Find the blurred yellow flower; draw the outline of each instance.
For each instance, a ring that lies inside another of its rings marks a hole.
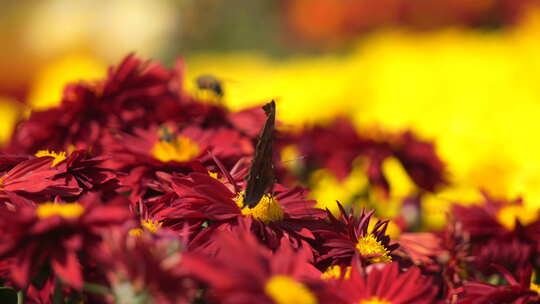
[[[81,54],[70,54],[48,64],[40,71],[37,74],[29,94],[28,102],[33,109],[42,110],[59,105],[61,100],[64,88],[66,84],[83,80],[88,81],[99,79],[105,77],[107,68],[106,64],[94,57]]]
[[[14,127],[22,111],[22,106],[18,103],[11,99],[0,96],[0,119],[2,122],[0,125],[0,146],[2,146],[10,137]]]

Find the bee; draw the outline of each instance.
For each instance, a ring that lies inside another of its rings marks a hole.
[[[199,90],[204,90],[213,92],[218,98],[222,98],[224,96],[224,92],[223,85],[221,80],[215,76],[210,74],[205,74],[198,76],[195,80],[195,82]]]
[[[175,139],[174,138],[173,134],[168,126],[164,125],[162,125],[159,129],[159,133],[160,137],[159,139],[160,141],[171,142]]]

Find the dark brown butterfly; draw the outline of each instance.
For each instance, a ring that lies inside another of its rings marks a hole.
[[[273,154],[273,138],[275,123],[276,108],[274,100],[263,106],[267,119],[265,124],[258,138],[258,142],[256,146],[254,158],[253,158],[247,179],[247,184],[244,195],[243,206],[251,208],[255,207],[266,192],[272,189],[273,181],[273,166],[272,162]]]

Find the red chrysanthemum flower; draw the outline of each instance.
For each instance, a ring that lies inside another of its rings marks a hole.
[[[396,243],[390,243],[390,238],[386,233],[388,222],[379,220],[369,232],[369,225],[373,211],[369,212],[362,210],[359,216],[355,216],[353,210],[347,213],[339,203],[340,216],[336,218],[331,212],[327,210],[327,215],[329,220],[328,225],[321,229],[316,230],[317,235],[320,240],[320,249],[321,255],[319,259],[319,266],[323,269],[331,265],[350,266],[353,256],[358,256],[363,265],[374,263],[388,263],[392,261],[392,251],[400,246]]]
[[[58,173],[54,178],[55,181],[61,181],[64,188],[72,189],[72,191],[61,196],[65,198],[73,199],[89,191],[114,191],[118,186],[118,181],[113,170],[105,167],[103,163],[106,159],[105,157],[92,157],[87,151],[77,150],[66,156],[65,152],[58,153],[47,151],[38,151],[37,156],[44,157],[49,157],[52,161],[51,166],[57,167]]]
[[[518,280],[502,267],[493,265],[504,277],[508,285],[494,285],[478,281],[474,281],[465,283],[462,288],[455,290],[460,299],[455,302],[458,304],[497,304],[510,303],[519,304],[540,303],[540,296],[538,292],[538,286],[532,286],[531,282],[531,276],[532,270],[530,266],[525,268]],[[534,291],[531,287],[535,288]]]
[[[179,222],[194,220],[208,223],[209,227],[205,229],[191,242],[189,246],[208,246],[213,244],[212,237],[216,231],[234,229],[238,219],[249,221],[252,230],[259,236],[261,240],[271,248],[278,248],[281,238],[287,238],[295,248],[307,245],[315,239],[310,228],[320,225],[320,220],[326,215],[322,210],[314,208],[315,201],[306,199],[304,190],[300,188],[289,189],[276,185],[273,193],[264,195],[258,204],[254,208],[243,207],[242,195],[235,181],[229,182],[228,186],[224,182],[205,173],[194,172],[186,176],[177,176],[172,179],[172,188],[177,198],[159,211],[159,216],[165,225],[174,225]]]
[[[43,199],[49,199],[56,195],[66,195],[73,194],[78,189],[66,186],[60,181],[53,178],[61,172],[57,167],[51,167],[51,157],[39,157],[22,161],[12,167],[6,172],[0,172],[0,201],[11,203],[15,203],[24,197],[31,197]]]
[[[412,132],[405,132],[401,134],[386,134],[379,132],[377,137],[359,134],[350,121],[341,117],[328,126],[319,126],[306,129],[301,134],[290,135],[285,141],[298,146],[301,155],[306,155],[307,168],[318,168],[322,166],[333,172],[339,179],[343,179],[351,172],[353,161],[360,156],[366,160],[366,174],[371,184],[383,190],[388,193],[390,185],[383,173],[383,162],[390,157],[394,157],[398,159],[415,184],[422,189],[429,191],[435,191],[437,187],[446,183],[444,164],[438,156],[432,143],[417,139]]]
[[[495,264],[500,265],[509,270],[514,274],[526,265],[538,259],[540,224],[538,212],[527,212],[520,201],[510,203],[499,201],[495,201],[486,196],[486,201],[482,205],[464,206],[455,205],[452,210],[453,217],[462,227],[463,231],[470,238],[471,244],[472,265],[486,275],[493,274],[493,269],[488,265]]]
[[[222,128],[210,129],[204,129],[194,126],[189,126],[178,131],[174,125],[163,125],[159,128],[155,126],[147,130],[137,129],[134,136],[126,134],[109,137],[107,150],[113,156],[108,166],[126,174],[120,178],[123,185],[128,187],[131,192],[132,200],[136,201],[141,198],[145,198],[150,183],[155,180],[157,172],[163,172],[170,173],[174,172],[186,174],[193,171],[193,166],[198,167],[211,160],[210,151],[216,156],[224,160],[226,165],[231,166],[241,158],[253,152],[251,141],[233,129]]]
[[[175,80],[175,71],[169,71],[156,62],[144,62],[132,55],[128,55],[117,67],[112,67],[106,80],[94,83],[81,83],[68,85],[65,90],[61,105],[59,107],[43,111],[34,111],[28,119],[20,124],[13,136],[8,150],[18,152],[34,153],[43,149],[51,149],[57,151],[67,151],[71,146],[83,150],[91,149],[97,153],[101,152],[100,142],[104,133],[110,130],[129,131],[136,127],[146,127],[151,124],[160,123],[172,119],[179,121],[186,119],[179,98],[179,92],[173,92],[170,88],[170,83]]]
[[[124,229],[113,229],[104,234],[104,241],[100,251],[98,260],[105,271],[112,291],[117,301],[129,303],[137,300],[142,302],[161,303],[191,303],[190,299],[194,298],[197,288],[195,282],[189,277],[182,264],[182,252],[183,246],[175,235],[164,233],[155,234],[150,230],[134,234],[132,230],[128,231]]]
[[[405,271],[400,270],[398,262],[388,264],[379,264],[371,265],[366,268],[362,268],[357,264],[352,267],[350,278],[342,281],[336,281],[336,288],[347,302],[353,304],[406,304],[410,303],[421,304],[427,304],[440,303],[437,299],[438,287],[434,285],[431,278],[422,274],[419,268],[413,266]]]
[[[203,162],[211,159],[207,152],[210,151],[227,165],[233,165],[239,159],[252,153],[253,148],[250,140],[242,136],[234,130],[225,128],[205,129],[195,126],[189,126],[180,130],[173,125],[162,125],[161,127],[153,126],[147,130],[135,129],[135,135],[121,134],[108,138],[109,150],[114,157],[115,165],[121,169],[135,165],[145,165],[157,168],[164,168],[168,166],[195,161]]]
[[[186,254],[184,258],[184,264],[194,275],[209,285],[210,289],[207,297],[211,300],[221,303],[241,304],[256,303],[280,304],[297,303],[307,304],[326,303],[341,303],[338,298],[333,297],[323,282],[319,280],[320,272],[309,263],[311,253],[305,247],[295,252],[288,242],[283,241],[275,253],[259,244],[248,229],[244,227],[236,233],[221,233],[215,236],[214,241],[218,243],[221,249],[216,257],[209,257],[197,254]]]
[[[445,172],[445,164],[437,154],[435,149],[435,145],[431,142],[419,140],[410,130],[400,135],[398,139],[392,143],[392,153],[401,163],[405,170],[416,185],[423,189],[431,192],[436,191],[438,187],[447,183]]]
[[[129,213],[125,207],[103,205],[96,200],[97,195],[89,195],[81,198],[80,203],[60,203],[46,202],[36,206],[26,205],[17,206],[15,210],[0,207],[0,234],[0,254],[2,258],[12,257],[14,261],[11,265],[9,278],[17,285],[23,287],[43,268],[50,264],[52,271],[65,282],[77,288],[81,288],[83,283],[81,268],[78,255],[82,253],[88,254],[95,249],[100,239],[99,230],[104,227],[122,223],[127,219]]]

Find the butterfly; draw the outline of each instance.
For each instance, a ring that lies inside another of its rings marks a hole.
[[[247,183],[243,199],[243,206],[251,208],[255,207],[266,192],[267,193],[273,187],[273,165],[272,161],[273,157],[273,137],[275,126],[276,105],[273,100],[262,107],[265,112],[267,118],[264,126],[258,137],[258,141],[256,146],[254,158],[253,158],[247,179]]]

